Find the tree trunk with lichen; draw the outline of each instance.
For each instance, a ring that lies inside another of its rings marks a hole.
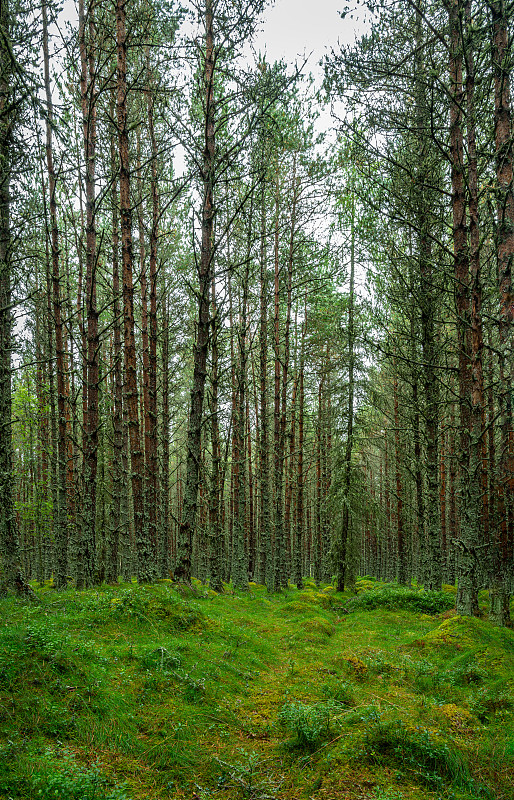
[[[198,315],[194,359],[187,439],[186,478],[177,547],[178,551],[174,577],[178,581],[186,583],[191,582],[191,566],[193,539],[195,529],[200,473],[202,420],[209,344],[210,314],[210,293],[213,263],[213,232],[214,210],[213,183],[215,163],[214,71],[215,67],[214,36],[214,12],[212,0],[205,0],[205,47],[203,68],[205,93],[205,143],[202,174],[203,178],[201,253],[198,265]]]
[[[11,88],[12,68],[10,44],[10,27],[9,6],[7,0],[0,2],[0,218],[0,561],[2,568],[0,579],[1,592],[12,591],[18,594],[26,595],[31,591],[25,582],[21,569],[21,562],[13,492],[13,455],[11,421],[11,350],[12,346],[11,273],[12,242],[10,224],[11,139],[15,113],[12,107],[12,93]]]

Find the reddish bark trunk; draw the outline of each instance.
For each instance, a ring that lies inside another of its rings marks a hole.
[[[123,286],[125,391],[124,396],[128,419],[135,538],[137,554],[137,573],[139,582],[148,582],[152,576],[148,543],[144,528],[143,487],[144,460],[140,434],[138,400],[137,370],[135,340],[132,229],[132,208],[130,194],[130,177],[129,144],[127,109],[127,69],[126,0],[116,0],[117,79],[117,117],[119,145],[120,172],[119,177],[120,201],[121,243]]]

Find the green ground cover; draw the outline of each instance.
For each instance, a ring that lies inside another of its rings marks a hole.
[[[252,583],[249,593],[217,595],[200,585],[178,591],[167,581],[154,586],[123,585],[80,592],[55,593],[50,586],[37,590],[41,602],[28,604],[11,599],[0,600],[0,799],[5,800],[165,800],[266,800],[369,798],[373,800],[420,800],[426,798],[513,800],[514,794],[514,631],[492,627],[486,620],[457,617],[453,609],[454,588],[428,594],[362,579],[352,595],[313,585],[273,595]]]

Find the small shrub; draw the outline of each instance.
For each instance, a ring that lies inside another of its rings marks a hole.
[[[328,704],[310,705],[299,702],[292,702],[284,705],[279,714],[279,723],[289,731],[294,737],[288,744],[293,749],[303,749],[312,752],[318,748],[329,736],[330,710]]]
[[[433,615],[441,613],[454,608],[455,598],[451,595],[441,591],[419,591],[397,586],[385,586],[387,587],[366,590],[346,603],[346,610],[350,612],[365,610],[374,610],[378,608],[385,608],[391,610],[404,610]]]
[[[345,723],[352,725],[356,725],[363,724],[367,726],[377,724],[381,718],[381,712],[375,703],[373,703],[365,707],[357,709],[349,714],[345,718]]]
[[[0,632],[0,688],[11,689],[25,669],[24,657],[27,651],[26,644],[22,636],[15,631],[8,630]]]
[[[374,792],[373,800],[404,800],[404,795],[400,792],[390,788],[377,787]]]
[[[181,667],[182,661],[180,654],[171,652],[162,646],[148,651],[141,656],[141,665],[143,669],[149,670],[172,671]]]
[[[171,630],[178,631],[185,631],[205,626],[205,614],[192,603],[180,598],[163,588],[156,590],[150,587],[143,586],[126,590],[110,600],[109,607],[113,616],[120,618],[127,617],[134,618],[141,622],[156,620],[164,621]]]
[[[349,684],[345,682],[332,682],[324,684],[321,688],[321,692],[327,699],[331,700],[336,704],[343,707],[348,708],[355,706],[355,700],[352,694]]]
[[[267,764],[262,765],[259,755],[253,752],[248,753],[240,748],[241,760],[234,764],[215,758],[214,760],[220,770],[220,775],[217,782],[217,789],[225,790],[231,788],[238,790],[239,796],[248,800],[275,800],[275,785],[270,781]]]
[[[446,720],[456,732],[467,734],[472,727],[475,720],[469,710],[454,703],[449,703],[440,707],[440,711]]]
[[[189,703],[198,705],[203,703],[206,698],[206,693],[205,678],[194,678],[189,674],[182,671],[178,671],[173,673],[175,677],[181,684],[183,688],[184,699]]]
[[[477,692],[472,702],[472,709],[475,714],[482,723],[486,723],[498,712],[509,710],[514,707],[514,701],[505,682],[499,681],[490,686],[482,688]]]
[[[443,740],[435,737],[425,729],[408,727],[400,721],[383,723],[379,722],[371,726],[366,733],[365,746],[368,757],[375,763],[389,762],[402,767],[407,767],[423,780],[426,785],[440,790],[445,783],[469,789],[477,793],[470,796],[491,796],[486,788],[476,786],[470,775],[467,764],[462,754]]]
[[[384,657],[383,653],[376,653],[371,657],[367,658],[365,663],[369,672],[378,675],[387,676],[400,675],[402,671],[400,667],[394,665]]]
[[[129,800],[126,792],[122,786],[113,786],[96,764],[86,767],[76,764],[69,754],[63,754],[60,766],[48,765],[46,769],[36,773],[30,779],[33,797],[39,800]]]

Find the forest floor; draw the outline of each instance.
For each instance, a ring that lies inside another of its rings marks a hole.
[[[249,593],[217,595],[198,583],[192,590],[176,591],[168,581],[151,586],[126,585],[57,593],[49,586],[37,589],[40,603],[0,600],[0,798],[40,800],[222,800],[340,800],[419,800],[426,798],[513,800],[514,796],[514,631],[492,627],[486,620],[455,616],[453,587],[429,594],[363,579],[357,583],[357,594],[338,594],[330,587],[317,588],[313,583],[272,596],[252,583]]]

